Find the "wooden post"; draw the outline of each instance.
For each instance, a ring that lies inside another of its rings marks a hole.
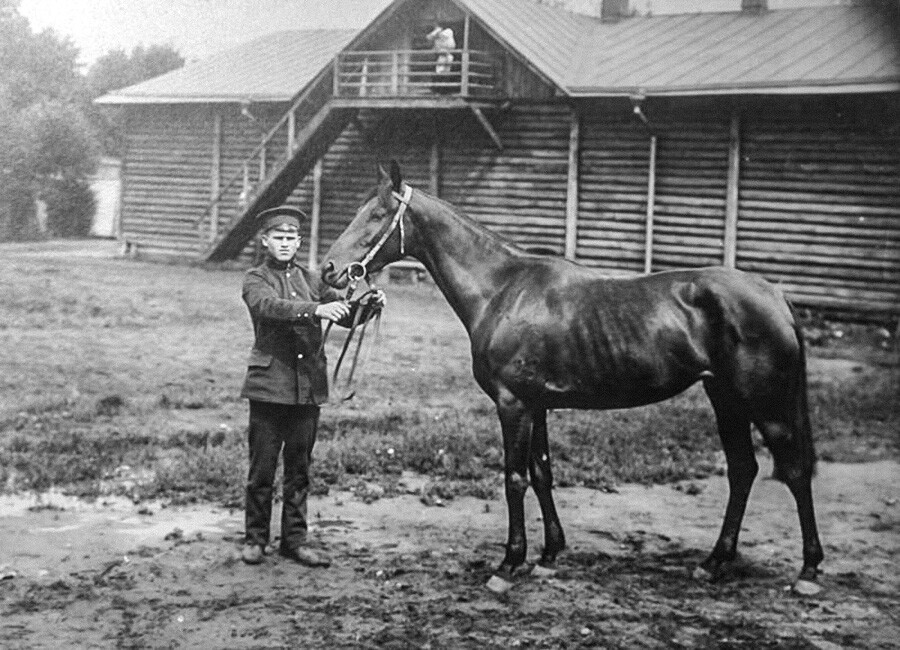
[[[652,272],[653,245],[655,198],[656,170],[657,144],[657,136],[652,133],[650,140],[648,179],[645,236],[645,249],[644,272],[648,274]]]
[[[309,256],[309,269],[316,270],[318,262],[318,253],[320,238],[320,222],[322,193],[321,191],[322,169],[322,158],[319,158],[316,162],[313,169],[313,197],[310,223]]]
[[[263,142],[259,155],[258,186],[261,186],[266,176],[266,169],[267,147]]]
[[[440,196],[440,150],[438,136],[435,128],[433,127],[432,141],[430,154],[430,163],[429,168],[430,172],[429,183],[429,190],[432,195],[436,196]]]
[[[242,190],[239,197],[240,207],[241,213],[245,210],[249,202],[250,188],[250,181],[249,166],[245,160],[242,167],[243,178],[242,179]]]
[[[580,117],[578,112],[573,106],[570,118],[570,128],[566,206],[565,237],[565,258],[575,261],[577,250],[577,232],[579,189],[580,130]]]
[[[737,234],[739,183],[740,159],[740,115],[737,108],[732,112],[730,128],[730,137],[728,155],[728,168],[726,198],[726,206],[723,243],[724,253],[723,262],[726,267],[732,268],[736,267],[736,256]]]
[[[363,97],[367,95],[368,76],[369,64],[369,58],[367,54],[363,61],[361,74],[360,81],[359,92],[359,96]]]
[[[494,143],[498,150],[503,150],[503,145],[502,141],[490,122],[479,107],[470,104],[470,108],[471,110]]]
[[[293,107],[288,114],[287,123],[287,157],[290,159],[293,155],[296,143],[296,117]]]
[[[214,242],[218,237],[219,204],[218,197],[220,188],[222,123],[221,114],[216,109],[213,116],[213,134],[212,153],[211,176],[211,201],[215,202],[211,205],[210,216],[210,222],[209,241]]]
[[[462,96],[469,96],[469,74],[470,58],[469,47],[470,25],[470,15],[467,11],[464,21],[463,46],[461,68],[461,86],[460,91]]]
[[[391,96],[396,97],[399,92],[399,52],[393,51],[391,57]]]

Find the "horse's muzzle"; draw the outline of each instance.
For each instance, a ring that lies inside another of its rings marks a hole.
[[[338,286],[339,279],[339,275],[335,270],[335,265],[333,261],[328,261],[321,267],[320,276],[323,282],[330,286],[338,288],[343,288]]]

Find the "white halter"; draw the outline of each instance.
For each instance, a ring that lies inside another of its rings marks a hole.
[[[367,267],[374,257],[378,253],[392,233],[399,227],[400,231],[400,252],[401,256],[405,255],[405,236],[403,218],[412,194],[412,186],[406,185],[402,196],[396,192],[392,192],[392,196],[398,200],[400,204],[388,228],[382,235],[379,240],[360,262],[351,263],[346,270],[351,281],[358,280],[367,275]]]

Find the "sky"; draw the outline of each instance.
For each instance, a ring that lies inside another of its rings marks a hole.
[[[113,49],[132,50],[136,45],[170,44],[189,60],[195,60],[274,31],[309,28],[361,28],[370,22],[392,0],[20,0],[20,11],[30,22],[36,32],[50,27],[58,33],[69,37],[80,50],[79,63],[88,66],[100,56]],[[740,7],[740,0],[632,0],[632,5],[641,12],[651,9],[654,14],[694,11],[728,11]],[[841,0],[768,0],[771,8],[816,4],[835,4]],[[573,8],[585,11],[597,6],[600,0],[569,0]]]
[[[359,28],[368,24],[391,0],[20,0],[20,13],[28,19],[35,32],[51,28],[61,35],[68,36],[80,50],[79,63],[89,65],[100,56],[113,49],[132,50],[136,45],[170,44],[190,61],[272,32],[288,29],[320,28]]]

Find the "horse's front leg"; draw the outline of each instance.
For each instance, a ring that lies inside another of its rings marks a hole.
[[[544,527],[544,546],[539,564],[533,569],[536,575],[552,575],[555,571],[556,556],[565,548],[565,536],[556,509],[552,494],[553,480],[551,466],[547,427],[547,413],[545,409],[534,410],[530,466],[531,483],[540,505]]]
[[[502,429],[504,448],[505,493],[508,512],[508,537],[504,560],[487,584],[488,588],[498,593],[506,592],[511,586],[514,575],[525,563],[527,549],[524,510],[524,498],[528,485],[528,470],[531,453],[532,415],[522,402],[504,390],[497,400],[497,407]]]

